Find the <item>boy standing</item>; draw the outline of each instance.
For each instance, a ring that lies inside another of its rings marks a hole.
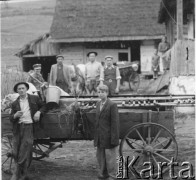
[[[153,73],[153,78],[156,79],[158,78],[158,73],[160,69],[159,67],[160,61],[160,56],[158,55],[158,51],[156,48],[154,55],[152,57],[152,62],[151,60],[152,66],[152,68],[151,66]]]
[[[116,161],[118,149],[119,141],[119,117],[117,105],[109,99],[107,98],[108,92],[108,87],[105,85],[101,85],[99,86],[98,87],[98,96],[100,97],[101,101],[97,102],[96,111],[96,122],[95,129],[94,146],[97,147],[97,160],[100,168],[98,176],[99,179],[104,179],[108,178],[109,180],[116,179],[117,166],[117,162]]]

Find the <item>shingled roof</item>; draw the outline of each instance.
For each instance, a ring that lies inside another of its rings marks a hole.
[[[161,35],[165,34],[165,26],[157,23],[158,13],[160,6],[160,0],[73,0],[57,0],[56,5],[55,13],[51,27],[50,32],[53,42],[78,42],[101,41],[130,40],[153,39],[159,39]]]

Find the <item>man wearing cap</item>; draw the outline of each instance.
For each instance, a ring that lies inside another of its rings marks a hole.
[[[89,92],[88,93],[92,95],[96,93],[97,91],[97,87],[99,84],[99,82],[100,74],[102,66],[100,62],[96,61],[97,52],[90,52],[87,54],[87,58],[88,57],[90,62],[88,62],[85,66],[85,73],[86,85]]]
[[[70,92],[71,86],[71,69],[67,66],[64,64],[63,63],[64,57],[62,55],[58,55],[56,58],[57,60],[57,64],[52,65],[50,73],[50,84],[56,86],[60,87],[63,90],[68,93]]]
[[[120,80],[121,78],[119,68],[113,65],[113,57],[111,56],[106,56],[105,59],[106,63],[106,67],[101,71],[100,80],[100,84],[102,85],[104,84],[108,86],[109,90],[109,95],[114,95],[119,93],[120,84]]]
[[[41,86],[44,84],[40,84],[45,82],[45,81],[42,76],[41,73],[41,64],[35,64],[33,65],[34,71],[31,75],[30,74],[27,80],[27,82],[29,82],[33,84],[36,88],[36,89],[40,91],[41,90]]]
[[[15,166],[13,174],[11,180],[26,179],[28,179],[27,174],[28,167],[29,167],[32,159],[33,135],[33,125],[38,122],[39,122],[40,116],[43,112],[44,114],[46,110],[46,108],[43,103],[39,98],[38,96],[27,94],[29,87],[28,83],[24,82],[18,82],[14,87],[14,91],[19,94],[19,97],[12,103],[11,110],[10,120],[13,126],[13,155]]]

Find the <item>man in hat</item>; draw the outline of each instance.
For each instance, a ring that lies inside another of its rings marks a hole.
[[[38,96],[27,94],[29,87],[28,83],[24,82],[18,82],[14,87],[14,92],[18,93],[19,97],[12,103],[11,110],[10,120],[13,126],[13,155],[15,166],[15,168],[11,180],[28,179],[27,174],[28,167],[29,167],[32,159],[33,135],[33,125],[37,122],[39,121],[41,113],[43,113],[47,110],[43,103],[39,98]]]
[[[88,59],[89,57],[89,61],[85,66],[85,75],[87,90],[89,91],[88,94],[94,95],[97,91],[97,87],[99,84],[100,73],[101,71],[102,66],[100,62],[96,61],[97,52],[89,52],[87,55]]]
[[[36,88],[36,89],[40,91],[42,86],[45,84],[46,84],[46,83],[41,74],[41,64],[35,64],[33,65],[34,71],[32,74],[30,74],[27,80],[27,82],[29,82],[33,84]],[[44,84],[41,84],[42,83]]]
[[[68,93],[70,92],[71,88],[71,70],[67,65],[63,64],[64,57],[62,55],[58,55],[57,57],[56,55],[57,63],[57,64],[52,65],[50,73],[50,84],[56,86],[60,87],[63,90]]]
[[[113,65],[113,57],[111,56],[106,56],[105,58],[106,64],[105,68],[101,71],[100,80],[100,84],[102,85],[104,84],[108,86],[109,90],[109,95],[114,95],[119,93],[120,83],[121,76],[120,75],[119,68]]]

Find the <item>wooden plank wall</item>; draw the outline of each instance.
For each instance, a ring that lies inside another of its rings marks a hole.
[[[171,56],[170,71],[170,75],[171,77],[182,76],[191,75],[195,75],[195,42],[192,40],[186,40],[180,41],[182,40],[177,40],[171,50]]]

